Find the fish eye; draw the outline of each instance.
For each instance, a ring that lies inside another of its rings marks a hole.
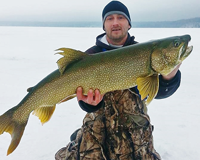
[[[180,43],[180,41],[179,40],[175,40],[174,43],[174,44],[175,47],[179,47]]]

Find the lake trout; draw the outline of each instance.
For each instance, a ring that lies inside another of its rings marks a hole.
[[[83,89],[83,93],[86,94],[89,89],[99,89],[102,95],[110,91],[126,89],[137,86],[142,100],[146,98],[146,103],[148,104],[153,100],[157,93],[159,85],[159,74],[167,75],[188,56],[189,56],[192,51],[193,47],[187,45],[191,39],[190,35],[184,35],[149,41],[144,43],[140,43],[122,48],[90,55],[80,51],[66,48],[60,48],[57,52],[63,56],[57,62],[59,68],[50,74],[33,87],[28,89],[28,93],[17,106],[12,108],[0,116],[0,134],[6,132],[10,133],[12,140],[7,152],[7,156],[14,151],[20,142],[22,136],[30,114],[32,111],[34,115],[38,116],[42,124],[48,121],[51,117],[57,104],[68,100],[75,97],[77,87],[81,86]]]

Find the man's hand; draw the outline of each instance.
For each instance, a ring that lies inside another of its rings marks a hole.
[[[176,74],[179,69],[181,64],[179,64],[172,72],[165,76],[163,74],[162,76],[164,80],[171,80]]]
[[[85,95],[83,95],[83,91],[82,87],[78,87],[77,90],[77,94],[76,92],[77,96],[77,100],[79,101],[81,100],[88,104],[96,106],[97,105],[102,101],[103,97],[103,95],[99,93],[101,92],[97,89],[94,91],[91,89],[89,90],[87,96]]]

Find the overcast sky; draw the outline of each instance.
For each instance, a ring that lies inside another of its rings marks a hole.
[[[0,0],[0,21],[8,21],[12,20],[19,21],[101,21],[101,14],[104,7],[111,0],[30,0]],[[131,17],[132,21],[171,21],[175,20],[192,18],[196,17],[200,17],[200,0],[120,0],[128,7]]]

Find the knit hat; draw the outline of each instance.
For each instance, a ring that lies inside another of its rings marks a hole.
[[[120,14],[124,16],[125,16],[128,21],[130,26],[131,26],[131,20],[128,9],[127,8],[124,4],[118,1],[111,1],[111,2],[107,4],[103,10],[102,15],[103,24],[103,28],[104,28],[104,24],[106,17],[112,14]]]

